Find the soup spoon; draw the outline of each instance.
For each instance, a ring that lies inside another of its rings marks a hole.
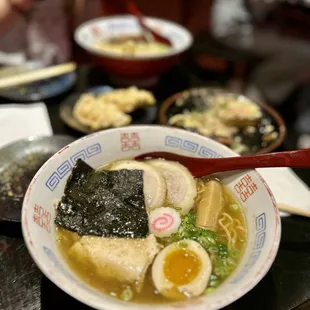
[[[130,1],[127,1],[127,7],[130,14],[136,17],[139,24],[143,32],[143,34],[145,38],[148,43],[153,42],[157,42],[170,46],[172,46],[170,40],[162,36],[148,27],[144,21],[142,13],[139,11],[134,2]]]
[[[265,154],[222,158],[201,158],[189,157],[167,152],[154,152],[142,154],[136,157],[135,159],[153,159],[160,158],[168,160],[176,161],[187,167],[194,177],[198,178],[207,175],[215,173],[236,170],[260,168],[283,167],[302,167],[300,168],[310,167],[310,149],[304,149],[302,150],[298,150]]]

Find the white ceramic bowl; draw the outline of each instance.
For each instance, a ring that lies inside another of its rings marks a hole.
[[[132,126],[99,132],[80,139],[62,149],[44,164],[32,181],[25,196],[22,212],[22,225],[24,238],[30,253],[36,263],[45,275],[59,287],[70,295],[93,308],[105,310],[133,310],[158,309],[169,310],[187,307],[192,310],[204,310],[219,309],[231,303],[249,291],[262,279],[269,269],[276,255],[280,239],[280,220],[273,196],[266,183],[255,170],[240,171],[232,173],[224,173],[220,175],[221,179],[230,189],[243,208],[248,228],[248,239],[246,249],[240,264],[234,273],[218,288],[208,296],[204,296],[184,302],[179,302],[174,304],[160,305],[126,303],[103,294],[90,287],[82,281],[69,269],[59,251],[55,239],[55,227],[54,222],[55,212],[53,201],[61,198],[68,177],[73,166],[77,159],[81,158],[94,168],[111,161],[119,159],[133,157],[142,153],[156,151],[166,151],[189,156],[218,158],[236,156],[236,154],[226,147],[205,137],[179,129],[156,126]]]
[[[169,39],[173,46],[165,52],[149,55],[144,55],[128,56],[104,51],[95,47],[95,43],[101,40],[108,40],[113,37],[118,36],[137,36],[142,33],[135,17],[128,15],[117,15],[119,16],[104,17],[88,21],[77,28],[75,35],[75,41],[90,54],[94,61],[105,71],[111,74],[115,81],[124,84],[133,84],[133,82],[140,84],[144,81],[149,81],[149,83],[156,81],[159,75],[168,69],[179,60],[179,56],[189,48],[192,44],[193,38],[190,32],[180,25],[176,24],[172,22],[156,18],[146,17],[145,21],[148,26]]]
[[[85,49],[95,54],[102,56],[102,55],[114,58],[143,60],[157,58],[167,57],[182,53],[192,45],[193,38],[189,31],[180,25],[166,20],[152,17],[145,17],[145,23],[152,29],[156,30],[158,34],[162,35],[170,40],[172,44],[172,48],[165,52],[156,54],[148,55],[127,56],[109,52],[97,48],[93,45],[100,40],[108,40],[114,37],[121,36],[137,36],[141,35],[141,30],[136,18],[131,15],[116,15],[118,16],[102,17],[88,21],[78,27],[75,33],[75,39],[77,43]]]

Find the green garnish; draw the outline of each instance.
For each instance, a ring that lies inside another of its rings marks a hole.
[[[240,210],[240,206],[237,204],[230,204],[229,207],[230,211],[234,211],[232,212],[239,211]]]
[[[215,280],[211,280],[209,283],[209,287],[217,288],[216,287],[221,283],[219,281]]]
[[[129,288],[124,289],[121,294],[120,297],[121,300],[126,301],[130,301],[133,297],[133,293],[131,289],[132,288],[127,287]]]
[[[188,246],[189,245],[185,242],[181,242],[183,241],[179,242],[179,246],[182,248],[187,248]]]
[[[184,239],[189,239],[194,240],[201,244],[206,250],[212,246],[217,246],[216,236],[215,232],[198,228],[195,224],[196,216],[194,212],[191,212],[187,215],[182,217],[182,222],[177,233],[165,238],[162,238],[162,242],[165,244],[169,244],[171,243],[180,241]]]
[[[182,217],[182,222],[177,232],[168,237],[159,239],[165,246],[171,243],[181,241],[185,239],[190,239],[197,242],[207,251],[210,256],[213,268],[212,273],[206,294],[210,293],[213,289],[221,284],[232,272],[237,266],[241,252],[235,249],[228,249],[227,245],[222,243],[219,239],[217,233],[212,231],[203,229],[196,227],[196,216],[195,212],[191,211],[187,215]]]
[[[208,287],[205,292],[206,296],[207,295],[211,293],[215,290],[215,287]]]

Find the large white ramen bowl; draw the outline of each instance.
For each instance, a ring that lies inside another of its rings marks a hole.
[[[46,162],[33,179],[29,187],[24,200],[22,212],[22,227],[25,240],[30,253],[38,266],[47,277],[65,292],[82,302],[96,309],[113,310],[133,310],[158,309],[169,310],[187,307],[192,310],[204,310],[219,309],[235,301],[254,287],[266,274],[273,262],[277,252],[280,239],[280,220],[273,196],[266,183],[255,170],[251,170],[220,174],[221,179],[230,189],[235,197],[240,203],[244,212],[248,229],[248,238],[246,248],[240,264],[233,274],[218,288],[209,295],[173,304],[137,304],[124,302],[103,294],[89,286],[81,280],[70,270],[59,251],[55,239],[55,226],[54,222],[55,210],[53,203],[56,199],[60,199],[63,194],[66,181],[76,160],[80,158],[95,168],[108,162],[124,158],[130,158],[142,153],[156,151],[167,151],[190,156],[215,158],[237,156],[234,152],[222,145],[205,137],[179,129],[156,126],[131,126],[122,128],[103,131],[84,137],[65,147]]]

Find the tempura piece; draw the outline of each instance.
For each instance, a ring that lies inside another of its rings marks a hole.
[[[133,86],[126,89],[120,89],[105,93],[98,96],[98,100],[102,100],[111,104],[113,104],[121,111],[128,113],[130,113],[138,108],[142,106],[155,104],[156,100],[151,92],[144,90],[138,88]]]
[[[169,125],[176,125],[185,128],[195,128],[201,134],[205,136],[218,139],[222,139],[221,143],[225,141],[225,145],[231,145],[233,135],[237,132],[237,128],[226,124],[217,117],[212,110],[208,110],[204,112],[193,112],[181,114],[177,114],[173,116],[169,119]]]
[[[153,261],[156,254],[159,252],[160,248],[156,241],[155,235],[150,235],[145,239],[106,238],[87,236],[83,237],[70,248],[68,255],[84,264],[89,264],[95,267],[98,274],[103,277],[103,280],[128,284],[136,285],[137,292],[140,292],[142,287],[147,269]]]
[[[258,124],[263,116],[260,107],[255,103],[244,97],[239,97],[235,98],[230,96],[219,96],[215,98],[216,105],[214,105],[217,115],[221,121],[228,125],[239,127],[254,126]]]
[[[208,111],[203,114],[203,126],[198,129],[200,134],[210,137],[219,137],[229,139],[237,132],[237,128],[232,126],[229,126],[223,122],[215,116],[214,115],[212,111]]]
[[[115,127],[120,127],[125,126],[131,123],[131,116],[124,113],[116,106],[113,104],[97,98],[90,94],[84,94],[77,102],[74,108],[73,113],[74,117],[82,124],[88,127],[92,130],[98,130],[102,128]]]

